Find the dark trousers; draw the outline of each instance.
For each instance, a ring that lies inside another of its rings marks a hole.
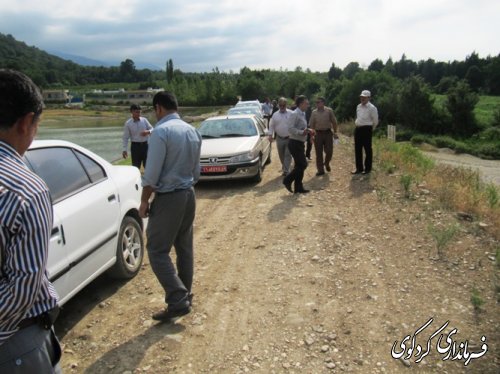
[[[304,189],[302,180],[303,182],[304,171],[307,167],[307,162],[304,151],[305,147],[304,142],[292,139],[289,139],[288,143],[288,147],[291,155],[294,161],[294,167],[292,171],[284,178],[283,182],[286,184],[290,184],[294,181],[294,191],[299,191]]]
[[[361,172],[361,171],[370,172],[372,168],[372,126],[359,126],[361,127],[356,127],[354,135],[355,149],[355,153],[356,171]],[[365,159],[363,164],[363,148],[365,152]]]
[[[189,305],[188,297],[191,292],[193,277],[193,224],[196,206],[194,189],[189,189],[156,195],[151,205],[148,224],[146,231],[147,237],[147,249],[151,267],[166,294],[165,300],[170,309],[182,309]],[[176,255],[176,267],[171,263],[170,252],[173,245],[175,247]]]
[[[306,144],[305,155],[307,158],[311,158],[312,143],[310,134],[308,132],[307,137]]]
[[[0,373],[18,374],[37,374],[42,373],[53,374],[57,374],[61,373],[59,362],[61,355],[61,348],[58,340],[52,328],[46,329],[35,323],[19,330],[12,336],[5,341],[0,347]]]
[[[132,165],[140,169],[141,165],[142,164],[145,168],[146,164],[148,148],[148,142],[132,142],[131,145],[131,151]]]
[[[316,161],[317,170],[321,173],[324,172],[324,165],[329,165],[332,158],[333,152],[333,135],[331,130],[319,130],[316,132],[314,144],[315,145]],[[323,159],[323,152],[325,153],[325,157]]]

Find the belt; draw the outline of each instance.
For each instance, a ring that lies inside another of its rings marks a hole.
[[[173,193],[178,192],[185,191],[190,189],[192,188],[186,188],[182,189],[175,189],[171,191],[165,192],[155,192],[156,195],[164,195]]]
[[[148,144],[148,142],[146,141],[142,142],[130,142],[133,144],[138,144],[143,145],[144,144]]]
[[[18,324],[19,329],[23,329],[33,325],[37,324],[46,329],[50,329],[55,321],[59,313],[59,307],[57,306],[37,316],[24,319]]]
[[[283,139],[289,139],[289,136],[284,137],[277,135],[278,138]]]
[[[331,129],[326,129],[328,130],[316,130],[316,132],[331,132]]]

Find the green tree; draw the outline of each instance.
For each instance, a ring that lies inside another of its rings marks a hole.
[[[471,89],[477,92],[478,91],[482,88],[484,79],[483,78],[483,74],[481,69],[476,65],[473,65],[469,67],[467,72],[465,76],[465,80],[467,81],[470,86]]]
[[[120,67],[120,78],[122,82],[134,82],[136,77],[136,70],[135,63],[130,59],[126,59],[126,60],[121,62]]]
[[[383,71],[385,65],[384,65],[383,61],[379,59],[374,59],[370,64],[368,68],[368,71],[382,72],[382,69]]]
[[[464,80],[460,81],[448,91],[446,102],[446,107],[451,116],[451,129],[454,134],[461,136],[469,136],[475,133],[478,129],[477,122],[474,114],[474,110],[479,98],[477,94],[472,91],[468,83]]]
[[[343,76],[347,79],[352,79],[356,74],[362,70],[360,67],[358,62],[349,62],[351,63],[347,64],[343,71]]]
[[[328,78],[330,81],[333,80],[340,79],[340,78],[342,74],[342,69],[336,67],[335,63],[332,62],[332,64],[328,72]]]
[[[168,84],[172,83],[172,82],[174,78],[174,67],[172,59],[169,59],[166,64],[166,79]]]
[[[437,113],[434,107],[434,100],[429,85],[419,76],[411,76],[403,81],[400,87],[398,98],[398,115],[403,126],[410,128],[419,132],[428,133],[441,133],[443,129],[438,128]]]

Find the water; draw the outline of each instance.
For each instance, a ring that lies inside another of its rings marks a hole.
[[[73,128],[53,128],[40,126],[36,139],[44,140],[49,139],[65,140],[75,143],[88,149],[110,162],[114,161],[121,158],[122,148],[123,126],[95,127]]]

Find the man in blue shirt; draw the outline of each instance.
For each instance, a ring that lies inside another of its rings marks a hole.
[[[176,97],[170,92],[158,92],[153,99],[153,105],[158,121],[149,141],[148,158],[142,181],[143,189],[139,212],[142,218],[149,217],[147,229],[147,248],[151,266],[156,276],[166,293],[165,300],[167,308],[153,315],[153,319],[166,322],[189,313],[191,309],[192,297],[191,291],[193,276],[193,223],[195,216],[195,196],[193,186],[198,180],[200,175],[200,166],[201,136],[194,127],[181,120],[177,112],[178,106]],[[175,249],[177,258],[177,270],[171,260],[170,251],[173,245]],[[149,204],[153,191],[155,195],[153,201]]]

